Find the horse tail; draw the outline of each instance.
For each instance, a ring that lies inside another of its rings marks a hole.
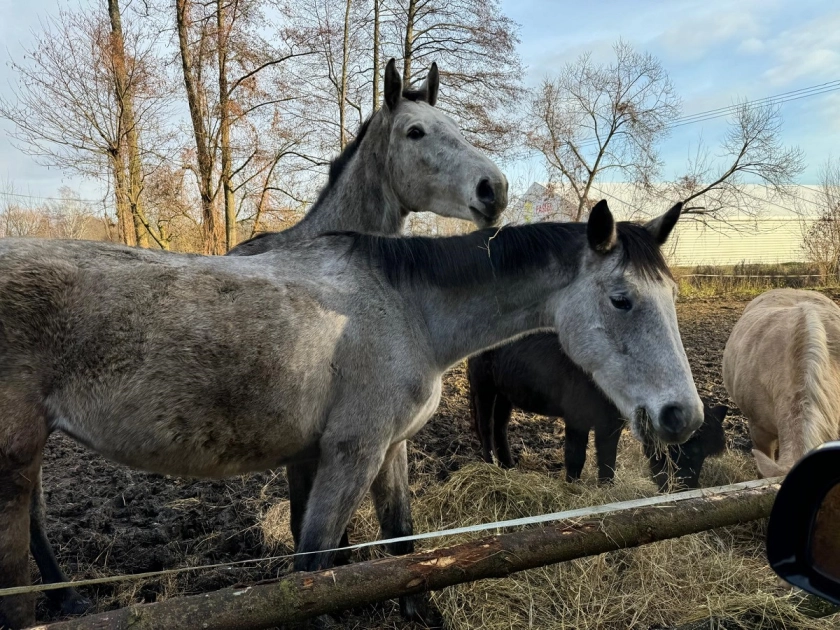
[[[802,416],[802,437],[805,453],[826,442],[837,439],[837,428],[840,417],[840,399],[831,378],[833,365],[830,350],[829,341],[825,326],[817,310],[806,304],[803,308],[803,324],[798,331],[803,380],[801,404]]]

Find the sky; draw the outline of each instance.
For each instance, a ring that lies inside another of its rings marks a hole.
[[[527,69],[526,84],[531,87],[588,51],[596,61],[610,62],[613,43],[622,38],[637,50],[650,52],[661,61],[682,100],[682,114],[687,115],[731,105],[739,99],[759,99],[840,79],[840,4],[833,0],[801,0],[796,2],[772,0],[675,0],[664,2],[651,0],[579,2],[555,2],[551,0],[502,0],[504,12],[521,25],[521,54]],[[799,181],[804,184],[816,184],[821,166],[830,155],[840,156],[840,90],[781,104],[784,143],[802,148],[808,166]],[[662,146],[663,178],[668,179],[683,171],[688,158],[695,153],[699,141],[712,148],[719,144],[727,126],[724,118],[676,128]]]
[[[521,55],[526,68],[526,85],[533,86],[585,52],[591,52],[595,60],[608,61],[612,53],[611,45],[620,38],[642,51],[650,52],[662,62],[682,99],[684,116],[732,104],[737,99],[759,99],[840,79],[840,4],[833,0],[803,0],[783,2],[776,0],[673,0],[665,2],[651,0],[579,2],[544,0],[501,0],[503,11],[521,25]],[[820,167],[830,155],[840,156],[840,90],[782,104],[784,143],[797,145],[805,152],[808,168],[799,180],[804,184],[816,184]],[[57,0],[0,0],[0,93],[7,94],[14,75],[9,66],[10,59],[19,60],[42,20],[56,14],[62,3]],[[8,136],[9,124],[0,120],[0,186],[12,181],[17,191],[43,196],[54,196],[62,185],[70,185],[86,196],[97,196],[99,185],[66,177],[59,171],[41,166],[13,146]],[[700,141],[714,148],[725,130],[725,121],[720,119],[676,128],[662,146],[663,178],[669,179],[681,172]],[[538,160],[511,166],[516,171],[539,177]]]

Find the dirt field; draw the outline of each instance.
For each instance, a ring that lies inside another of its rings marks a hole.
[[[141,473],[111,463],[58,434],[48,442],[44,472],[50,535],[61,564],[72,579],[141,572],[191,565],[229,562],[291,551],[288,547],[266,550],[258,523],[269,507],[288,496],[282,470],[221,481],[194,481]],[[463,365],[446,377],[442,404],[431,422],[414,438],[411,452],[413,472],[433,473],[422,478],[444,480],[454,471],[479,457],[479,445],[470,425]],[[747,300],[718,299],[692,300],[678,305],[683,338],[701,395],[730,405],[720,375],[721,355],[730,331]],[[196,593],[235,584],[274,577],[288,568],[284,560],[255,567],[192,573],[140,584],[127,583],[85,590],[99,612],[133,602],[153,601],[179,594]],[[516,413],[510,431],[514,454],[522,456],[522,465],[551,474],[562,474],[563,426],[544,419]],[[393,604],[388,603],[346,614],[341,625],[352,628],[413,628],[400,620]],[[743,419],[735,409],[728,418],[726,425],[730,448],[745,450],[751,447]],[[57,619],[57,614],[42,597],[39,606],[39,620]]]

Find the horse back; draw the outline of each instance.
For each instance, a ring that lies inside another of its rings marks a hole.
[[[751,428],[779,437],[780,451],[792,452],[784,458],[794,460],[823,441],[838,438],[837,426],[840,421],[840,308],[826,296],[813,291],[782,289],[766,292],[751,302],[735,326],[726,345],[723,358],[724,383],[730,395],[748,418]]]

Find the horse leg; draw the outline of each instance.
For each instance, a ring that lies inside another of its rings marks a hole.
[[[493,411],[494,434],[495,449],[497,458],[501,467],[506,468],[512,468],[516,465],[511,453],[508,432],[508,428],[511,416],[512,408],[512,403],[506,396],[497,395]]]
[[[0,429],[0,588],[27,586],[31,583],[28,552],[31,497],[36,483],[47,433],[45,420],[34,405],[11,389],[7,387],[0,389],[0,407],[5,411]],[[33,625],[35,621],[34,594],[28,594],[0,597],[0,627],[21,628]]]
[[[490,388],[471,382],[470,385],[473,390],[471,397],[471,404],[474,423],[481,445],[482,458],[488,463],[493,463],[492,455],[494,438],[493,429],[493,413],[496,395]]]
[[[589,429],[581,430],[571,426],[566,421],[565,434],[565,444],[564,448],[566,463],[566,481],[571,482],[580,479],[585,462],[586,456],[586,450],[588,442]]]
[[[324,436],[321,440],[318,468],[307,503],[297,551],[300,555],[295,558],[294,569],[298,571],[313,571],[328,568],[332,565],[334,552],[312,553],[332,549],[337,547],[353,513],[370,487],[381,468],[388,445],[372,443],[369,436]]]
[[[385,461],[371,488],[371,492],[383,539],[411,536],[413,531],[408,480],[407,442],[403,441],[390,447],[386,456]],[[427,627],[438,625],[440,621],[429,608],[425,594],[416,594],[400,597],[400,609],[403,617],[423,623]],[[387,544],[386,549],[392,555],[402,555],[414,552],[413,540]]]
[[[621,423],[616,426],[611,423],[598,423],[595,427],[595,440],[596,456],[598,468],[598,479],[599,483],[608,483],[612,482],[614,478],[617,459],[617,453],[618,445],[621,433]]]
[[[753,423],[749,423],[749,430],[753,444],[753,448],[760,451],[773,461],[775,461],[777,457],[778,436],[773,433],[762,428]]]
[[[290,523],[296,551],[299,546],[302,526],[308,500],[317,471],[318,464],[316,460],[287,465],[287,479],[289,487],[290,503]],[[337,566],[349,563],[351,551],[337,552],[334,562]],[[349,536],[346,529],[338,547],[349,547]]]
[[[68,581],[57,561],[52,548],[47,537],[45,525],[45,505],[42,488],[42,475],[39,467],[31,499],[30,512],[30,550],[35,560],[42,578],[43,583],[60,583]],[[77,615],[86,612],[91,603],[72,587],[66,587],[59,589],[46,591],[47,597],[55,604],[60,605],[62,613],[66,615]]]

